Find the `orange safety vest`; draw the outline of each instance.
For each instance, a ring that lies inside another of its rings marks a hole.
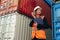
[[[34,25],[33,23],[32,27],[33,25],[32,30],[32,39],[35,37],[39,39],[46,39],[46,36],[45,29],[37,30],[37,25]]]

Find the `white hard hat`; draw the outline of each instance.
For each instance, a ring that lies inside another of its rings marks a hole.
[[[34,9],[34,11],[39,8],[42,10],[43,9],[39,6],[36,6]]]

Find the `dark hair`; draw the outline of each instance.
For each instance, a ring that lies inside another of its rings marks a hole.
[[[38,7],[35,11],[35,14],[36,12],[39,8]]]
[[[38,8],[34,11],[36,12],[39,8]]]

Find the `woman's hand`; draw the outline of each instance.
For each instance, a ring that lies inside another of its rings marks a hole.
[[[35,22],[34,24],[33,22],[33,26],[37,27],[37,23]]]
[[[33,18],[37,18],[35,16],[35,13],[33,11],[31,14]]]
[[[37,22],[33,23],[32,27],[32,31],[37,31],[37,23],[35,23]]]

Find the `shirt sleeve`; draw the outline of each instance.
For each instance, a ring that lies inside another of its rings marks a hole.
[[[32,19],[29,25],[31,28],[34,22]]]

